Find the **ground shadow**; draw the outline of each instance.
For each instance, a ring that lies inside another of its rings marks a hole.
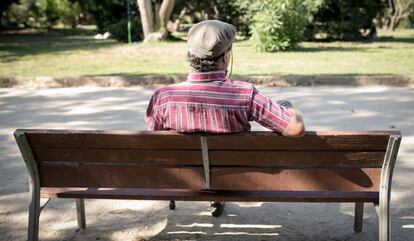
[[[16,34],[0,35],[0,51],[3,51],[7,53],[2,55],[1,62],[10,62],[25,56],[31,55],[48,54],[55,54],[67,51],[82,50],[92,50],[109,47],[118,44],[115,40],[107,39],[109,40],[95,40],[93,36],[93,32],[89,32],[68,31],[70,32],[54,30],[56,31],[47,34],[43,33]]]
[[[404,37],[406,38],[398,37],[390,37],[384,36],[386,37],[380,37],[373,42],[388,43],[406,43],[410,44],[414,43],[414,37]]]

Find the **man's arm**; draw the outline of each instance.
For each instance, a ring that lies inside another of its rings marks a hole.
[[[304,124],[302,115],[300,111],[294,108],[290,101],[285,100],[277,101],[279,105],[279,106],[284,107],[291,113],[292,113],[292,118],[289,123],[287,127],[282,133],[282,135],[292,137],[299,137],[304,135],[305,133],[305,126]]]
[[[145,120],[147,127],[148,130],[162,130],[162,122],[159,118],[155,111],[156,103],[155,104],[156,93],[154,93],[151,98],[148,105],[145,116]]]
[[[253,90],[251,106],[251,113],[250,120],[255,121],[267,128],[271,130],[282,134],[283,135],[291,137],[298,137],[303,136],[305,132],[305,128],[302,116],[297,109],[293,108],[292,104],[288,101],[281,101],[278,103],[273,101],[269,98],[261,93],[255,88]]]

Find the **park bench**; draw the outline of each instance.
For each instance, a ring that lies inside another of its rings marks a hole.
[[[379,241],[390,240],[390,219],[389,215],[392,174],[402,134],[397,131],[346,132],[342,131],[308,132],[302,138],[287,138],[271,132],[253,132],[225,135],[191,134],[181,134],[163,131],[104,131],[58,130],[16,130],[14,134],[29,173],[31,200],[29,210],[28,240],[38,240],[39,216],[43,206],[40,205],[40,198],[71,198],[76,199],[78,225],[80,229],[86,227],[84,199],[178,200],[185,201],[231,201],[254,202],[342,202],[355,203],[354,230],[358,232],[362,231],[363,211],[364,203],[373,203],[379,217]]]

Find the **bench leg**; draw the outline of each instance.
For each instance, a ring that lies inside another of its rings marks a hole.
[[[355,203],[354,221],[354,229],[355,233],[358,233],[362,231],[363,227],[363,219],[364,203]]]
[[[390,209],[391,191],[392,177],[397,155],[401,140],[401,136],[390,136],[388,144],[387,150],[382,168],[381,175],[380,191],[379,200],[379,205],[375,204],[377,212],[379,219],[379,241],[391,241]]]
[[[28,181],[30,182],[30,188],[31,198],[29,208],[28,232],[28,240],[31,241],[37,241],[38,239],[39,224],[40,208],[40,194],[39,187],[33,184],[32,181]]]
[[[85,207],[84,203],[84,199],[80,198],[76,200],[77,217],[78,229],[85,229],[86,227]]]
[[[384,197],[381,201],[381,196],[379,206],[377,206],[378,212],[377,210],[379,221],[379,241],[390,241],[391,239],[390,225],[389,206],[389,199],[385,198]]]
[[[169,205],[169,209],[171,210],[175,210],[176,206],[176,205],[174,200],[170,200]]]

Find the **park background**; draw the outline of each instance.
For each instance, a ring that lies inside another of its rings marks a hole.
[[[26,170],[12,135],[16,128],[97,129],[145,129],[144,115],[148,100],[155,89],[162,85],[184,81],[189,70],[186,60],[186,33],[193,24],[206,19],[217,19],[231,23],[237,27],[237,40],[234,46],[234,64],[232,79],[245,80],[258,85],[260,90],[274,99],[289,99],[303,112],[308,130],[402,130],[403,140],[395,172],[392,201],[392,231],[394,240],[409,241],[414,235],[414,192],[412,186],[414,147],[414,0],[256,0],[214,1],[153,0],[0,0],[0,240],[24,240],[26,236],[28,203],[28,186]],[[378,223],[373,206],[365,208],[364,232],[357,235],[352,232],[353,206],[348,204],[229,203],[223,217],[216,219],[209,216],[207,203],[177,203],[177,211],[169,212],[166,202],[120,201],[91,200],[86,203],[88,229],[76,232],[76,219],[73,200],[54,200],[43,211],[40,220],[40,240],[309,240],[377,240]],[[259,125],[253,125],[253,130],[264,130]]]

